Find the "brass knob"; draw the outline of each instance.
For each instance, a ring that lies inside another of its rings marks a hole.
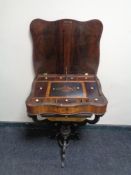
[[[36,102],[39,102],[39,99],[35,99]]]
[[[68,99],[65,99],[66,102],[68,102]]]

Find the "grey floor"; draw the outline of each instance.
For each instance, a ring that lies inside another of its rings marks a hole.
[[[66,152],[65,168],[63,170],[60,165],[60,150],[55,139],[48,138],[48,132],[49,128],[42,126],[35,126],[27,124],[13,123],[0,123],[0,175],[131,175],[131,127],[127,126],[110,126],[98,125],[82,127],[80,131],[80,140],[71,140]]]

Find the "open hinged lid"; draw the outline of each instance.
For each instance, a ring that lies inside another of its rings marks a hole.
[[[40,19],[36,19],[32,21],[30,26],[33,42],[33,51],[34,67],[36,75],[40,73],[44,73],[45,72],[49,74],[85,74],[86,72],[90,74],[96,74],[98,69],[99,61],[99,44],[102,31],[103,27],[101,22],[98,20],[92,20],[84,22],[68,19],[59,20],[55,21],[47,21]]]

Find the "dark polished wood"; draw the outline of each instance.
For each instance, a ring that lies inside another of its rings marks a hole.
[[[44,114],[54,114],[67,115],[71,115],[83,113],[92,113],[101,115],[105,113],[106,109],[107,101],[102,92],[101,89],[100,83],[97,77],[93,75],[87,75],[89,76],[81,75],[71,75],[73,74],[68,75],[62,74],[56,75],[52,74],[48,75],[43,75],[39,74],[35,79],[33,83],[32,90],[31,94],[27,100],[27,105],[28,113],[31,115]]]
[[[84,22],[69,19],[65,19],[54,21],[47,21],[40,19],[36,19],[31,22],[30,28],[33,42],[33,58],[34,68],[36,76],[33,82],[32,87],[31,93],[28,98],[26,102],[27,110],[29,116],[43,115],[41,116],[47,115],[53,119],[53,115],[70,116],[70,118],[73,114],[73,122],[76,114],[78,121],[78,116],[86,116],[82,114],[90,115],[92,114],[99,115],[103,115],[106,111],[107,101],[105,97],[102,92],[100,83],[97,77],[97,72],[99,64],[99,53],[100,39],[103,28],[102,23],[98,20],[92,20]]]
[[[55,125],[57,129],[56,137],[61,148],[61,166],[64,167],[65,151],[69,143],[69,139],[73,138],[78,138],[77,131],[76,133],[77,126],[84,125],[87,123],[94,124],[98,122],[101,116],[105,115],[107,104],[107,100],[102,92],[102,91],[99,79],[97,77],[97,72],[99,64],[100,46],[100,40],[103,28],[102,23],[98,20],[92,20],[84,22],[69,19],[65,19],[54,21],[47,21],[40,19],[36,19],[32,21],[30,27],[33,44],[33,61],[35,73],[35,78],[33,82],[31,92],[29,96],[26,101],[27,110],[28,116],[32,117],[33,121],[40,123],[44,122],[45,124],[49,123]],[[94,119],[91,119],[92,115],[95,116]],[[40,115],[43,120],[38,119]]]
[[[33,51],[34,67],[36,75],[45,72],[49,74],[65,74],[66,72],[69,74],[82,74],[87,72],[90,74],[96,74],[98,69],[99,61],[99,43],[101,35],[103,28],[102,23],[98,20],[94,20],[83,22],[78,21],[74,20],[66,19],[54,21],[47,21],[39,19],[34,19],[30,26],[33,42]]]

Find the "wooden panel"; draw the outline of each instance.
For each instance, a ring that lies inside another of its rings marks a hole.
[[[70,115],[80,113],[94,113],[98,115],[104,114],[106,110],[107,101],[102,92],[101,89],[100,83],[97,77],[92,76],[92,79],[91,77],[80,81],[73,81],[70,79],[65,81],[61,80],[57,81],[55,80],[59,77],[52,74],[52,76],[50,73],[49,77],[48,77],[48,74],[47,77],[46,81],[36,81],[39,80],[39,76],[34,80],[32,88],[32,92],[30,96],[28,98],[26,102],[27,108],[27,110],[30,115],[43,114],[47,113],[51,114]],[[70,76],[66,75],[67,80]],[[51,81],[48,79],[49,78],[54,79]],[[62,77],[66,76],[63,74],[62,73]],[[74,76],[74,80],[76,76]]]
[[[45,72],[49,73],[58,74],[66,73],[77,74],[89,72],[87,73],[91,74],[96,74],[98,69],[99,61],[99,45],[101,34],[103,29],[102,24],[99,20],[94,20],[83,22],[67,19],[60,20],[54,21],[45,21],[40,19],[36,19],[32,21],[30,26],[33,42],[33,51],[34,65],[35,73],[37,74]]]

